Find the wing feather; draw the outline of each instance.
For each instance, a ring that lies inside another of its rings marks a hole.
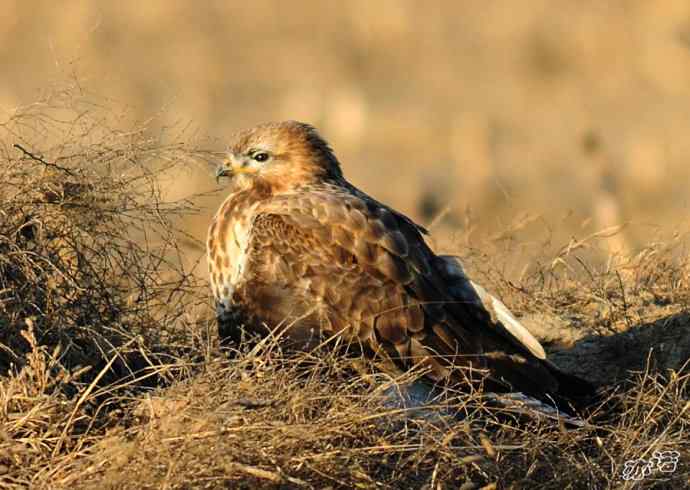
[[[327,333],[340,332],[349,339],[357,338],[374,352],[395,353],[394,360],[406,366],[421,361],[433,371],[433,379],[445,377],[454,367],[495,368],[499,371],[495,377],[509,384],[521,384],[524,377],[534,377],[530,382],[548,384],[549,372],[541,362],[545,355],[538,342],[512,317],[501,302],[486,302],[487,293],[470,283],[448,258],[438,257],[429,249],[421,235],[421,230],[409,220],[359,193],[335,187],[276,196],[258,206],[250,241],[250,256],[255,269],[253,281],[248,281],[248,290],[270,282],[288,292],[286,302],[318,305],[316,316]],[[293,266],[286,274],[285,263],[302,265]],[[280,263],[269,258],[273,255],[281,255]],[[520,365],[515,371],[510,369],[511,364]]]

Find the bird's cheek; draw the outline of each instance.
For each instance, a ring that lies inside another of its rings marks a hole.
[[[232,168],[232,173],[238,175],[252,175],[258,173],[259,169],[256,165],[254,165],[250,162],[241,162],[243,163],[234,164]]]

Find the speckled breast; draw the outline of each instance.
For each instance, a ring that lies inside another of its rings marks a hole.
[[[207,244],[207,256],[211,286],[215,299],[223,305],[228,306],[234,289],[242,279],[247,267],[247,250],[253,217],[254,206],[247,206],[237,205],[237,197],[231,196],[223,204],[215,216],[209,230]]]

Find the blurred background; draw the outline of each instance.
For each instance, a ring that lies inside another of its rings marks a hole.
[[[159,126],[182,125],[209,137],[218,150],[235,130],[267,120],[296,119],[315,124],[334,147],[350,180],[368,193],[433,228],[433,245],[444,252],[491,245],[521,250],[512,266],[516,270],[548,249],[601,232],[596,251],[603,261],[610,252],[631,252],[659,236],[689,229],[690,217],[690,4],[687,0],[555,1],[365,1],[334,2],[269,0],[209,2],[148,0],[108,2],[4,2],[0,25],[0,111],[33,102],[47,85],[67,76],[144,119],[156,114]],[[200,167],[172,178],[166,189],[172,199],[216,188],[210,169]],[[223,197],[222,192],[196,201],[203,210],[183,223],[192,236],[203,239],[210,218]],[[204,253],[190,244],[191,254]]]

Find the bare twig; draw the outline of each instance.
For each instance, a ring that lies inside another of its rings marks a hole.
[[[13,146],[21,151],[23,154],[31,159],[40,163],[47,167],[56,169],[67,174],[71,176],[75,176],[75,174],[69,169],[61,166],[54,163],[48,162],[44,159],[27,150],[20,145],[15,143]]]

